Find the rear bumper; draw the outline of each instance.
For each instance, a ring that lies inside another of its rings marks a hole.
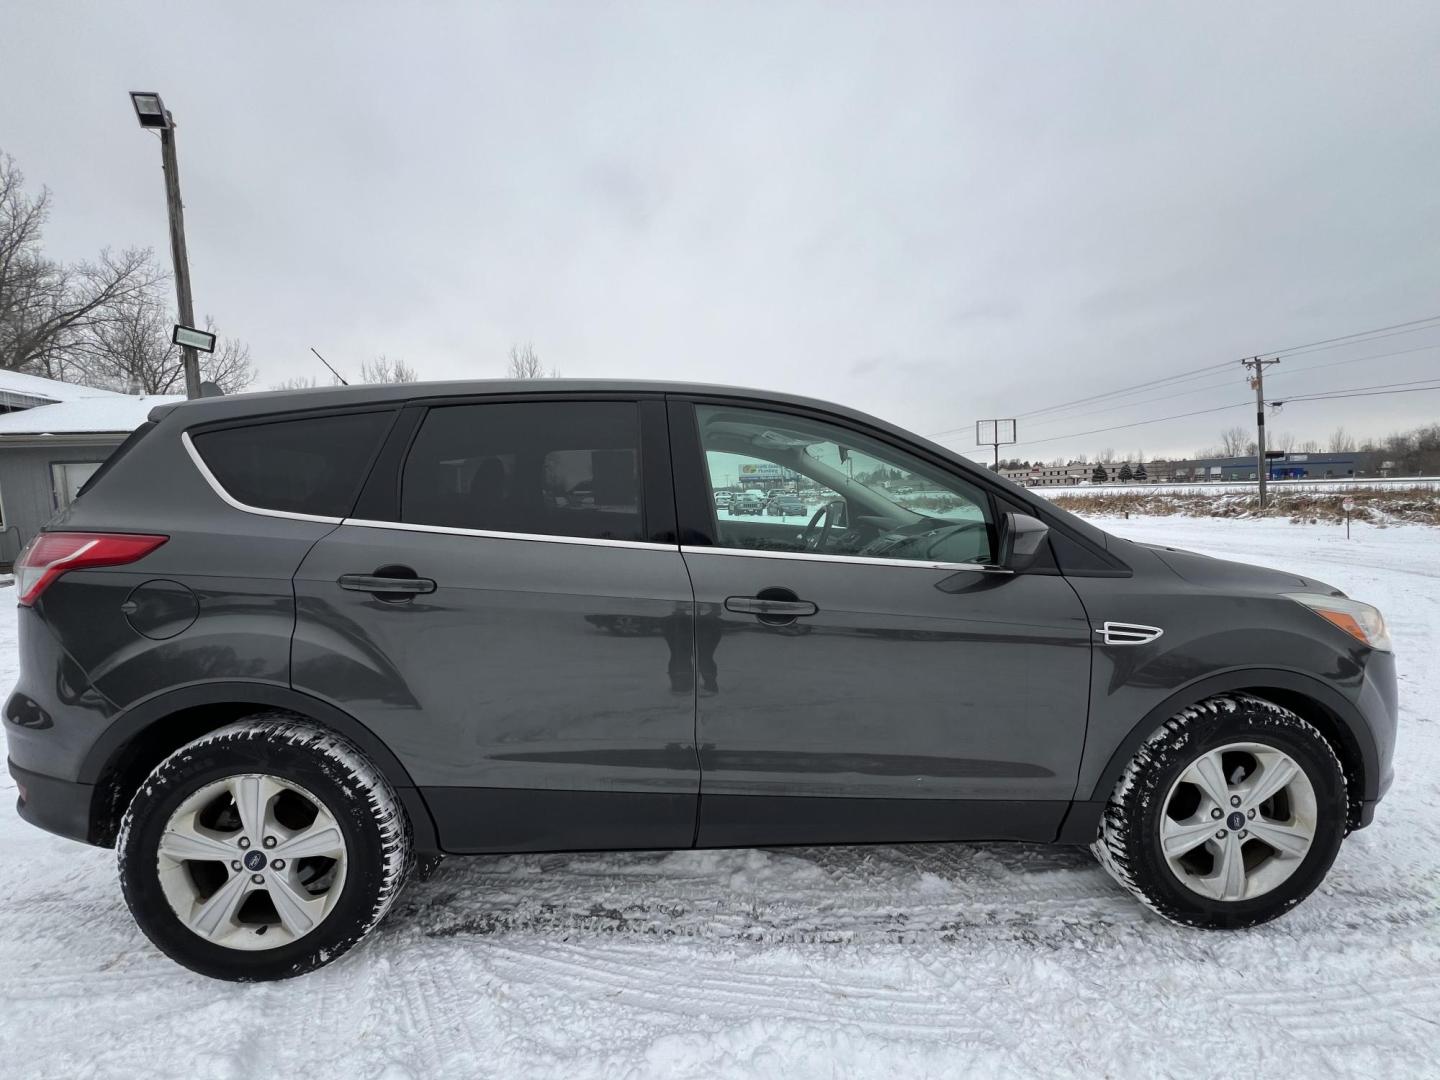
[[[20,790],[16,808],[19,815],[26,822],[53,833],[85,843],[90,843],[90,825],[93,785],[58,779],[21,768],[12,761],[7,761],[8,769]]]

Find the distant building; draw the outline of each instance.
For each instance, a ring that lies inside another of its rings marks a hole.
[[[1384,454],[1378,451],[1351,451],[1347,452],[1290,452],[1267,461],[1269,479],[1344,479],[1379,477],[1386,474]],[[1258,478],[1257,461],[1253,456],[1195,459],[1170,462],[1171,482],[1186,483],[1253,481]]]
[[[1141,463],[1118,461],[1104,464],[1108,484],[1176,484],[1254,481],[1258,476],[1255,456],[1178,460],[1153,460],[1144,462],[1145,478],[1120,481],[1119,474],[1127,464],[1133,477]],[[1388,474],[1390,465],[1380,451],[1351,451],[1347,452],[1291,452],[1268,460],[1270,479],[1341,479],[1382,477]],[[1016,483],[1031,487],[1073,486],[1093,483],[1094,463],[1073,462],[1062,466],[1039,465],[1026,468],[1002,468],[1000,474]]]
[[[132,396],[9,371],[0,371],[0,564],[11,565],[20,550],[58,510],[67,505],[83,485],[113,451],[145,418],[156,404],[184,399],[180,396]]]
[[[1089,481],[1094,465],[1075,463],[1062,466],[1037,465],[1027,468],[1005,468],[1000,470],[1002,476],[1018,484],[1031,487],[1070,486]]]

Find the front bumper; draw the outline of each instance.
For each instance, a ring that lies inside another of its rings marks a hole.
[[[12,761],[7,762],[9,771],[20,789],[16,812],[26,822],[53,833],[85,843],[90,843],[93,785],[60,779],[29,771],[18,766]]]

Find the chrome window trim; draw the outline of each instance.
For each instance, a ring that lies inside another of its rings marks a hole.
[[[227,492],[205,463],[193,443],[188,431],[183,431],[180,437],[183,446],[197,470],[213,491],[228,505],[243,512],[263,516],[336,525],[342,522],[343,518],[277,510],[252,506],[236,499]]]
[[[941,562],[937,561],[887,558],[757,549],[745,549],[714,546],[695,546],[681,545],[680,552],[685,555],[716,555],[738,557],[811,561],[846,564],[904,567],[950,571],[967,571],[1009,575],[1015,572],[1007,568],[985,564]]]
[[[473,529],[402,522],[347,518],[339,523],[348,526],[366,528],[465,536],[480,538],[603,547],[639,549],[678,550],[678,545],[655,542],[576,537],[563,535],[520,533]]]

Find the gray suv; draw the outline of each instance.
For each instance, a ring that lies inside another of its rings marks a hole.
[[[849,409],[789,396],[680,384],[551,381],[425,384],[259,394],[160,406],[28,548],[17,566],[22,674],[4,712],[21,816],[46,830],[117,850],[121,889],[143,932],[174,960],[214,978],[274,980],[339,958],[383,917],[413,869],[447,854],[1011,839],[1089,845],[1119,882],[1160,915],[1192,927],[1248,927],[1282,914],[1317,887],[1348,831],[1365,826],[1389,784],[1396,727],[1395,667],[1381,614],[1316,580],[1117,539],[937,445]],[[713,491],[778,466],[828,494],[805,523],[718,514]]]

